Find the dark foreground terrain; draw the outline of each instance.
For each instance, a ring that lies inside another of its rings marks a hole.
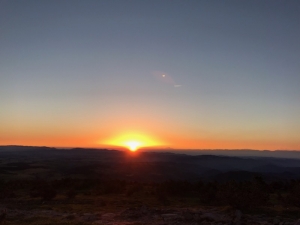
[[[83,149],[60,150],[55,148],[39,147],[1,146],[0,154],[0,223],[13,224],[38,224],[42,225],[51,224],[130,224],[134,225],[151,224],[225,224],[281,224],[300,225],[300,159],[292,159],[261,157],[237,157],[204,155],[190,156],[182,154],[162,153],[129,153],[120,151]]]

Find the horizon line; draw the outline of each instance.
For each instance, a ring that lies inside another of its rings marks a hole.
[[[215,148],[211,149],[203,148],[175,148],[167,147],[163,148],[155,147],[143,147],[138,149],[138,151],[148,151],[152,150],[157,151],[161,150],[174,151],[260,151],[260,152],[264,151],[268,151],[272,152],[277,151],[287,151],[300,152],[300,149],[273,149],[275,150],[267,149],[259,149],[239,148]],[[46,148],[67,149],[84,149],[105,150],[129,150],[125,147],[120,146],[94,147],[90,147],[86,146],[86,147],[75,146],[71,147],[60,146],[56,146],[36,145],[17,145],[11,144],[9,145],[0,145],[0,147],[34,147],[39,148],[37,147],[44,148],[42,147]]]

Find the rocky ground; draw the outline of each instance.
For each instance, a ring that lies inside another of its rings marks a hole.
[[[6,224],[71,224],[85,225],[86,224],[113,225],[172,225],[176,224],[189,225],[300,225],[300,219],[289,219],[264,215],[253,215],[245,214],[238,210],[219,208],[202,209],[190,208],[168,208],[166,209],[143,206],[139,207],[127,208],[117,212],[102,212],[84,213],[60,212],[52,210],[29,210],[7,209],[1,212],[5,212],[5,218],[1,222],[5,221]],[[0,219],[4,216],[0,215]]]

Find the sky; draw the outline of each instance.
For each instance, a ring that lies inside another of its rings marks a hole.
[[[279,149],[300,150],[300,1],[296,0],[232,0],[228,1],[210,0],[125,0],[53,0],[49,1],[31,0],[0,0],[0,145],[31,145],[65,147],[95,147],[127,145],[154,146],[183,149]]]

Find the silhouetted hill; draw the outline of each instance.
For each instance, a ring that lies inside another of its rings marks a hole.
[[[0,176],[11,179],[13,174],[17,178],[24,177],[29,178],[46,177],[50,178],[73,177],[95,178],[95,177],[123,179],[127,180],[144,181],[183,180],[195,180],[199,179],[224,181],[232,179],[239,180],[247,180],[259,174],[265,178],[271,180],[275,179],[300,178],[300,159],[275,158],[267,157],[242,157],[207,155],[191,155],[160,152],[138,152],[134,153],[122,151],[102,149],[87,149],[81,148],[63,149],[44,147],[14,146],[0,146]]]
[[[272,150],[274,151],[268,150],[262,150],[240,149],[211,149],[189,150],[182,149],[182,150],[176,149],[178,150],[170,149],[161,149],[164,151],[180,154],[197,155],[212,155],[223,156],[244,157],[264,157],[281,158],[300,159],[300,151],[298,150]],[[158,150],[156,151],[160,151],[162,150]]]

